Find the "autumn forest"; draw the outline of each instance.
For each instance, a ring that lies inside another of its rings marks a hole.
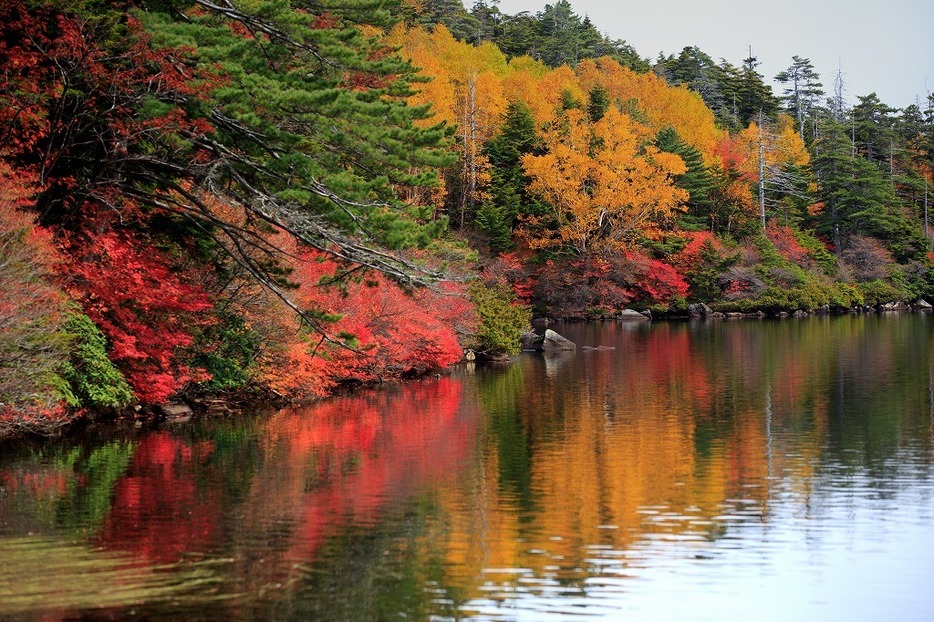
[[[603,320],[630,308],[663,318],[684,316],[692,303],[722,313],[866,312],[888,303],[918,304],[934,296],[929,209],[934,161],[934,97],[899,110],[871,94],[846,94],[844,76],[819,76],[806,56],[794,56],[778,76],[763,76],[754,55],[732,65],[688,44],[677,54],[646,59],[624,41],[610,39],[565,0],[546,5],[536,14],[503,15],[494,2],[436,0],[9,0],[0,4],[0,435],[55,431],[75,420],[141,411],[178,399],[303,399],[331,394],[338,388],[432,373],[460,361],[466,351],[493,358],[514,354],[532,317]]]

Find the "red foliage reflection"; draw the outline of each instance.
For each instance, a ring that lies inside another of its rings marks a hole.
[[[428,485],[456,475],[468,455],[476,436],[476,419],[461,416],[462,384],[446,377],[437,381],[405,385],[397,391],[379,391],[351,397],[336,398],[311,409],[283,411],[268,424],[269,440],[288,463],[280,466],[289,471],[288,477],[278,479],[289,487],[272,484],[257,494],[266,496],[275,488],[277,498],[263,503],[267,507],[278,507],[298,521],[289,558],[308,561],[328,534],[346,523],[369,525],[376,522],[387,504],[414,493]]]
[[[160,562],[175,562],[186,552],[203,551],[214,542],[221,511],[217,486],[198,485],[198,476],[212,451],[211,443],[190,444],[165,431],[144,437],[139,443],[128,471],[115,485],[111,512],[103,526],[100,537],[108,546],[133,552],[142,559]]]
[[[234,477],[242,465],[230,465],[214,456],[212,443],[193,444],[164,431],[141,439],[127,473],[115,484],[112,509],[100,532],[100,541],[113,548],[130,551],[142,559],[172,563],[193,552],[206,552],[220,543],[219,523],[225,515],[237,514],[235,533],[222,534],[232,547],[255,548],[257,542],[269,541],[275,552],[267,551],[265,573],[277,574],[272,558],[280,556],[283,562],[310,561],[323,540],[349,524],[367,526],[375,524],[393,500],[404,499],[429,485],[458,474],[476,439],[476,418],[462,413],[462,383],[448,378],[331,399],[312,407],[282,411],[266,421],[259,438],[244,442],[258,442],[258,455],[246,498],[240,497],[235,508],[223,496],[223,478]],[[280,542],[281,528],[287,529],[288,545]],[[231,544],[230,537],[245,541]]]

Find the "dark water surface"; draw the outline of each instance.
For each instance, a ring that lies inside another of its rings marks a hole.
[[[934,620],[934,318],[918,314],[753,322],[568,325],[557,328],[580,345],[616,348],[550,357],[523,355],[507,366],[474,370],[267,415],[101,435],[4,449],[0,458],[0,619],[57,619],[406,620]]]

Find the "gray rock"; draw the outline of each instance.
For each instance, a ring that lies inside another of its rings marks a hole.
[[[915,309],[925,312],[931,312],[934,308],[930,303],[923,299],[919,299],[914,305]]]
[[[742,319],[748,316],[746,314],[742,312],[729,312],[724,315],[728,319]]]
[[[910,310],[910,306],[907,303],[899,301],[894,301],[881,305],[879,310],[883,312],[900,311],[905,311]]]
[[[725,317],[725,314],[721,312],[715,311],[710,311],[706,316],[707,318],[716,319],[721,319]]]
[[[577,349],[575,344],[561,335],[550,329],[546,329],[542,345],[546,352],[563,351],[568,351]]]
[[[533,331],[526,331],[521,337],[520,341],[522,350],[527,351],[542,351],[543,347],[543,336],[538,334]]]
[[[809,317],[809,314],[805,311],[802,310],[798,310],[793,313],[793,317],[798,318],[804,318]]]
[[[186,417],[190,417],[194,411],[186,404],[178,403],[169,403],[160,405],[159,408],[164,416],[171,419],[174,419]]]
[[[706,304],[702,303],[695,303],[688,306],[688,312],[690,316],[695,317],[705,317],[713,311]]]
[[[617,316],[619,320],[630,321],[647,321],[651,319],[651,316],[647,317],[643,313],[630,309],[624,309],[619,312]]]

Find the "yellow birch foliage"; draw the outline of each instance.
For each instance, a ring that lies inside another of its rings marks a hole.
[[[763,167],[768,168],[783,168],[789,166],[806,166],[811,161],[807,148],[797,132],[792,118],[786,115],[780,115],[773,129],[763,128],[760,136],[760,127],[754,122],[735,136],[734,143],[742,157],[737,168],[743,172],[745,177],[751,181],[758,181],[758,152],[760,137],[763,145]]]
[[[578,64],[577,73],[581,89],[586,93],[599,83],[608,91],[611,101],[622,105],[633,104],[643,114],[650,128],[656,133],[669,127],[676,131],[681,140],[697,149],[703,156],[708,167],[720,163],[715,149],[725,132],[717,127],[714,113],[707,107],[700,96],[684,87],[671,87],[660,77],[652,73],[637,73],[608,57],[595,60],[587,59]]]
[[[678,155],[662,152],[651,144],[654,133],[612,107],[598,123],[590,124],[582,111],[573,109],[566,112],[564,119],[545,133],[548,150],[544,155],[529,154],[523,158],[524,170],[531,180],[530,190],[552,206],[556,229],[545,230],[543,220],[530,219],[520,232],[532,248],[566,248],[580,255],[624,250],[636,237],[651,237],[657,230],[657,226],[688,199],[687,192],[673,185],[673,177],[685,172],[685,165]]]
[[[510,101],[516,100],[521,101],[528,106],[538,126],[542,127],[555,120],[556,112],[560,109],[565,92],[580,104],[586,104],[587,99],[586,92],[582,89],[574,72],[566,65],[540,74],[537,67],[532,62],[527,62],[510,64],[510,72],[504,77],[504,89]]]
[[[519,101],[527,105],[536,123],[540,127],[554,119],[556,108],[556,100],[550,97],[542,80],[554,71],[542,63],[527,56],[512,58],[508,65],[507,72],[503,78],[503,93],[508,102]],[[568,78],[568,72],[563,72],[564,79]],[[573,89],[579,92],[579,88],[574,85]]]
[[[457,137],[461,171],[459,202],[462,220],[467,206],[480,204],[485,198],[484,190],[489,180],[488,164],[481,152],[484,145],[495,133],[507,104],[503,91],[503,76],[507,70],[506,60],[501,51],[492,43],[486,42],[479,46],[456,40],[443,25],[439,25],[430,33],[420,28],[407,29],[401,25],[395,28],[388,39],[390,43],[401,47],[401,53],[435,80],[423,86],[413,103],[432,103],[434,113],[431,122],[445,121],[457,127]]]

